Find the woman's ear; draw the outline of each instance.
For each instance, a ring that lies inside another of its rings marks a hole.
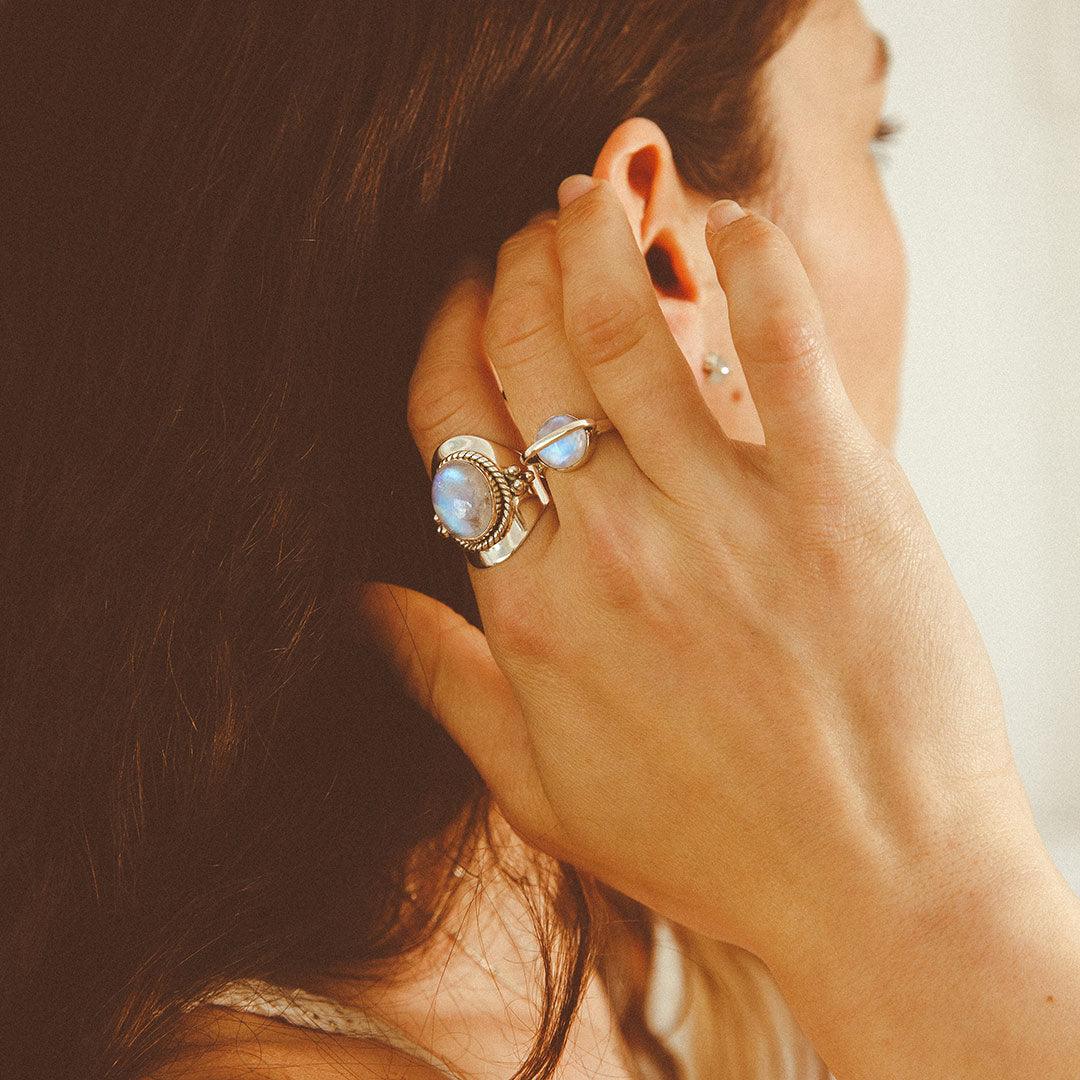
[[[705,242],[705,216],[709,201],[686,188],[676,168],[671,148],[664,131],[654,122],[639,116],[624,121],[608,137],[595,163],[594,177],[608,181],[622,202],[648,266],[662,311],[675,337],[699,379],[703,358],[729,335],[716,332],[718,321],[726,326],[726,311]]]
[[[597,160],[593,175],[609,182],[622,202],[650,270],[658,295],[691,302],[697,301],[700,288],[690,247],[688,200],[667,139],[662,129],[653,121],[638,116],[624,122],[610,134]]]
[[[636,116],[620,124],[607,139],[594,166],[594,177],[608,181],[622,202],[653,279],[658,303],[711,409],[729,436],[751,442],[763,442],[760,424],[752,404],[731,337],[726,301],[705,242],[705,219],[712,199],[686,186],[678,172],[669,143],[662,129],[651,120]]]

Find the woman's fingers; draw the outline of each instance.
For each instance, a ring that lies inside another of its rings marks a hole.
[[[499,254],[496,279],[484,333],[486,351],[504,391],[511,413],[528,444],[537,439],[542,422],[554,416],[570,416],[580,419],[601,419],[606,415],[591,386],[571,352],[564,327],[561,268],[556,247],[554,218],[536,220],[504,243]],[[616,435],[599,439],[595,460],[584,473],[564,478],[555,468],[548,471],[547,480],[560,511],[560,522],[567,525],[579,500],[595,498],[595,483],[623,488],[634,480],[637,468]]]
[[[841,383],[819,304],[797,254],[784,233],[768,220],[744,212],[736,203],[721,202],[712,209],[707,230],[707,243],[728,305],[732,337],[762,424],[768,449],[793,458],[784,464],[804,463],[816,466],[829,454],[850,446],[853,435],[866,435]]]
[[[567,204],[567,194],[578,189],[580,178],[574,177],[559,190],[563,206],[556,227],[557,250],[562,269],[564,322],[569,346],[608,418],[612,420],[639,466],[661,489],[697,470],[705,448],[724,438],[697,388],[689,367],[669,329],[655,296],[653,284],[621,203],[609,185],[602,181]]]
[[[527,442],[531,442],[540,423],[554,414],[567,413],[580,417],[595,417],[600,405],[569,351],[563,324],[561,273],[556,250],[554,219],[541,219],[526,227],[503,244],[498,259],[496,279],[484,333],[485,348],[500,381],[512,413]]]
[[[445,605],[417,591],[381,583],[370,583],[357,588],[356,601],[362,623],[397,672],[409,696],[437,720],[469,757],[511,821],[524,821],[535,836],[556,831],[534,767],[529,735],[516,696],[492,657],[484,633]]]
[[[471,434],[511,447],[522,446],[521,437],[511,417],[483,348],[482,335],[488,304],[488,290],[479,279],[467,277],[453,286],[430,324],[410,385],[408,403],[408,423],[414,439],[429,469],[435,451],[442,442],[454,435]]]

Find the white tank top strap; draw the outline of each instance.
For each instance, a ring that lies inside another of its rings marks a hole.
[[[246,980],[231,984],[213,998],[202,1003],[282,1020],[296,1027],[317,1032],[371,1040],[397,1049],[433,1067],[452,1080],[462,1080],[448,1062],[413,1041],[396,1028],[358,1010],[348,1008],[335,1001],[299,990],[288,989],[257,980]]]

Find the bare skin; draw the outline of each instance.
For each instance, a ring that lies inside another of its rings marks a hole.
[[[536,847],[570,860],[682,924],[742,946],[764,958],[836,1077],[876,1080],[900,1076],[1071,1077],[1080,1047],[1080,908],[1040,844],[1009,750],[997,685],[977,631],[904,475],[859,418],[843,388],[819,303],[790,242],[769,222],[722,203],[731,220],[706,235],[728,304],[733,338],[765,435],[764,447],[729,441],[706,406],[664,319],[621,205],[609,185],[575,177],[563,185],[559,220],[537,222],[504,247],[489,312],[475,283],[460,285],[435,323],[416,375],[411,422],[425,457],[449,434],[478,430],[509,444],[553,410],[546,387],[584,416],[610,416],[622,438],[606,435],[585,471],[550,478],[556,507],[508,564],[472,576],[487,636],[427,598],[383,587],[368,590],[407,681],[474,759],[512,825]]]

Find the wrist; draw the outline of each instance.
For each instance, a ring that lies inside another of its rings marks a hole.
[[[880,1080],[903,1074],[960,1078],[993,1076],[1061,1078],[1063,1040],[1080,1040],[1080,906],[1035,836],[1037,842],[984,852],[981,859],[912,867],[909,882],[890,893],[869,898],[857,888],[815,919],[804,919],[800,939],[769,965],[806,1031],[836,1076]]]

